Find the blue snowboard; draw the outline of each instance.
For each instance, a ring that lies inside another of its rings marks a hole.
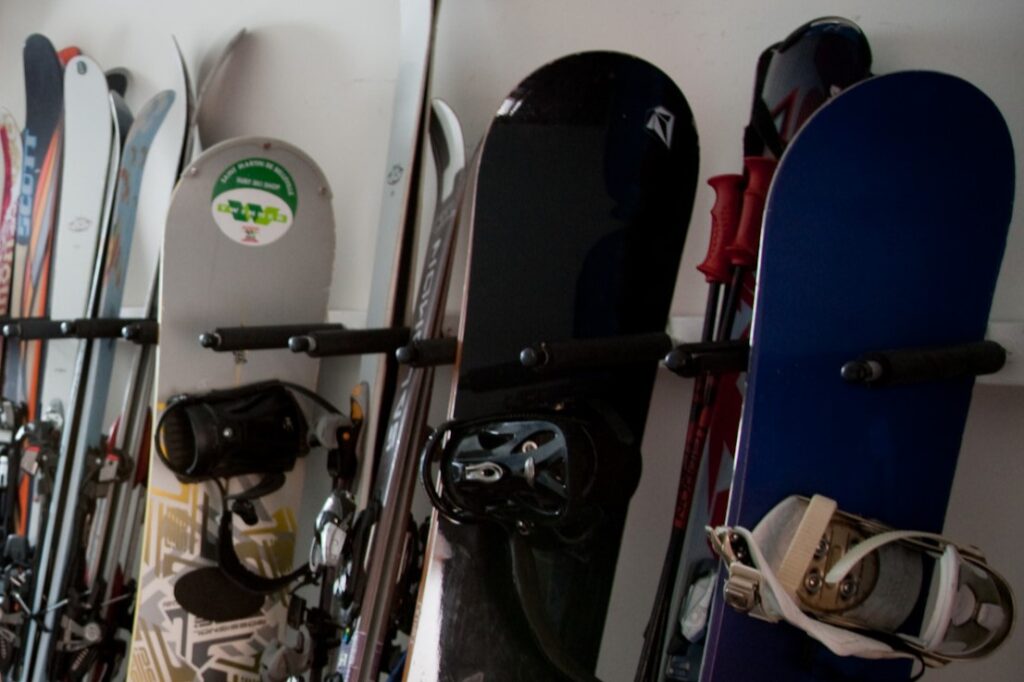
[[[752,528],[775,505],[790,494],[823,494],[836,500],[840,508],[898,528],[941,531],[974,382],[972,378],[876,388],[848,384],[839,376],[842,364],[870,351],[965,343],[983,339],[1011,216],[1014,190],[1014,153],[1006,124],[994,104],[975,87],[955,77],[929,72],[906,72],[873,78],[844,92],[817,113],[793,141],[781,161],[767,200],[753,324],[749,384],[740,433],[727,524]],[[702,681],[854,679],[907,679],[908,665],[837,658],[803,633],[784,624],[769,624],[739,613],[724,604],[719,589],[711,613]]]

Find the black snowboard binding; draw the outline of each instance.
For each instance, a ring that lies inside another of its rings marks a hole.
[[[256,500],[279,489],[298,458],[306,455],[313,446],[327,448],[330,462],[354,459],[354,430],[358,428],[332,404],[302,386],[279,381],[269,381],[198,395],[183,395],[172,398],[156,426],[156,452],[181,481],[192,483],[211,481],[220,489],[222,506],[215,547],[217,565],[196,569],[182,576],[175,584],[175,597],[189,613],[217,622],[246,617],[259,611],[266,596],[313,576],[309,562],[284,575],[269,578],[255,573],[243,564],[235,549],[232,527],[235,514],[250,526],[257,522]],[[229,494],[227,479],[246,475],[260,475],[258,482],[247,489]],[[295,394],[312,401],[324,414],[311,426]]]
[[[572,545],[583,541],[610,509],[626,505],[638,482],[640,471],[639,452],[628,446],[601,421],[552,412],[446,422],[431,433],[420,459],[420,477],[432,503],[442,515],[457,523],[496,522],[510,532],[528,537],[533,545]],[[433,483],[433,464],[440,466],[440,492]]]
[[[562,589],[541,567],[557,563],[586,564],[594,559],[606,530],[622,517],[640,478],[639,446],[610,413],[590,409],[554,411],[447,422],[431,433],[421,456],[419,476],[432,502],[441,514],[455,523],[493,523],[507,532],[511,578],[525,621],[544,656],[565,678],[578,682],[595,682],[595,676],[568,650],[552,624],[558,619],[544,595]],[[433,465],[439,466],[440,491],[434,484]]]
[[[179,395],[171,398],[157,426],[157,451],[163,461],[180,480],[192,482],[250,474],[279,474],[292,470],[297,458],[309,452],[308,425],[296,398],[283,383],[271,381],[199,395]]]

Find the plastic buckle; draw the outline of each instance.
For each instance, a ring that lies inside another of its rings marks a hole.
[[[750,566],[737,562],[731,562],[729,566],[729,576],[725,583],[724,590],[724,596],[727,604],[733,608],[743,612],[750,612],[760,605],[759,589],[761,578],[760,572]]]

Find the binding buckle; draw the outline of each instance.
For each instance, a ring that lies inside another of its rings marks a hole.
[[[754,609],[760,605],[760,593],[759,589],[761,578],[760,572],[753,568],[736,561],[728,564],[729,575],[725,583],[724,592],[726,603],[737,610],[750,613],[763,618],[763,614],[753,613]]]

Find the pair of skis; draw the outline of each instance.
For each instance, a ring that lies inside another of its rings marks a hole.
[[[5,388],[8,441],[4,453],[8,471],[8,502],[5,506],[5,607],[7,629],[4,634],[16,650],[6,664],[30,660],[33,641],[20,641],[31,606],[42,592],[47,559],[39,552],[43,528],[49,534],[53,529],[51,484],[60,433],[73,431],[73,403],[71,392],[75,367],[74,350],[55,342],[44,346],[36,318],[49,314],[52,290],[53,308],[74,318],[87,316],[96,251],[101,243],[105,213],[110,197],[110,165],[116,165],[111,103],[105,76],[95,63],[71,49],[58,55],[45,36],[32,35],[24,48],[27,113],[23,144],[23,170],[12,267],[14,284],[8,322],[5,326]],[[64,141],[67,128],[76,134],[71,144]],[[27,622],[30,632],[36,622]]]
[[[765,49],[758,61],[750,121],[744,133],[744,173],[714,176],[707,181],[716,193],[708,251],[699,268],[709,285],[701,342],[724,347],[731,341],[744,341],[748,337],[763,209],[776,161],[804,122],[834,94],[870,75],[871,52],[860,28],[845,19],[826,17],[804,24],[783,41]],[[711,518],[723,515],[726,492],[717,487],[726,474],[736,441],[742,404],[741,365],[726,373],[702,371],[695,378],[672,529],[635,680],[698,679],[701,646],[691,648],[680,635],[674,634],[666,656],[667,634],[681,567],[686,569],[683,594],[698,576],[692,575],[701,557],[709,557],[699,531]],[[707,507],[692,515],[701,470],[706,475]],[[702,625],[689,635],[699,640]],[[685,618],[685,605],[679,606],[679,618]]]
[[[423,441],[436,360],[429,359],[440,336],[455,240],[457,210],[463,191],[464,146],[457,118],[444,102],[429,100],[429,77],[437,10],[435,0],[404,0],[400,3],[401,53],[367,319],[368,331],[316,330],[291,340],[291,348],[317,356],[351,352],[352,334],[384,338],[385,356],[367,354],[360,364],[361,387],[352,405],[365,401],[360,412],[364,457],[356,472],[330,467],[333,489],[319,517],[314,548],[316,576],[321,589],[316,607],[308,609],[294,596],[292,625],[315,632],[310,680],[322,680],[326,667],[329,679],[376,680],[380,671],[393,669],[392,642],[398,631],[410,629],[420,551],[418,533],[410,514],[415,485],[415,463]],[[420,186],[428,130],[437,179],[437,198],[415,297],[411,297],[410,282],[413,269]],[[264,679],[281,679],[294,670],[284,661],[299,654],[293,648],[276,646],[263,664]],[[401,345],[402,363],[389,352]],[[371,386],[372,401],[366,401],[366,386]]]
[[[47,299],[44,275],[50,268],[47,252],[53,250],[50,319],[25,319],[40,308],[25,307],[7,328],[8,395],[27,403],[27,446],[19,468],[23,469],[19,515],[10,524],[5,565],[10,640],[19,648],[18,680],[50,679],[94,673],[108,680],[118,668],[126,649],[114,634],[130,627],[130,615],[146,482],[155,331],[153,317],[159,249],[170,191],[192,148],[194,102],[181,54],[175,45],[169,79],[175,86],[154,96],[133,120],[120,97],[127,82],[120,72],[109,79],[120,92],[110,92],[105,74],[85,56],[73,57],[63,71],[63,107],[52,93],[62,85],[53,50],[42,36],[33,36],[25,47],[29,110],[26,143],[39,144],[33,125],[38,110],[63,118],[65,164],[56,235],[30,237],[27,244],[42,256],[26,265],[27,282],[21,300]],[[43,225],[51,212],[43,199],[22,196],[21,207],[44,208],[22,223]],[[14,364],[24,350],[36,352],[41,359]],[[37,366],[45,366],[40,388],[32,389]],[[19,438],[12,437],[8,452],[17,456]],[[47,68],[47,81],[38,77],[39,61]],[[123,333],[143,345],[119,342]],[[113,421],[109,435],[102,429]]]
[[[130,563],[131,534],[124,526],[125,518],[113,519],[122,482],[138,483],[146,464],[135,467],[135,453],[146,454],[143,447],[152,349],[119,342],[123,303],[132,297],[149,299],[155,281],[159,236],[168,197],[182,160],[187,104],[183,72],[177,91],[162,91],[142,108],[124,138],[123,152],[112,159],[111,184],[105,195],[113,201],[102,213],[107,232],[98,242],[88,307],[77,315],[55,316],[77,339],[51,339],[47,348],[65,346],[64,355],[73,361],[74,372],[51,460],[52,478],[48,477],[45,531],[34,549],[37,557],[20,680],[86,675],[101,658],[109,665],[114,655],[99,656],[112,642],[112,606],[120,607],[122,619],[131,596],[120,576]],[[116,430],[107,437],[102,433],[108,418],[108,397],[121,413]],[[104,78],[101,91],[108,127],[122,123],[112,114]],[[127,369],[127,379],[115,385],[114,366]],[[70,181],[64,195],[79,187]]]
[[[360,512],[341,566],[326,566],[321,581],[321,608],[330,608],[335,568],[340,569],[345,587],[340,591],[343,610],[333,609],[343,628],[330,679],[377,680],[380,670],[395,665],[385,657],[398,630],[409,630],[419,564],[419,539],[410,512],[415,486],[415,463],[423,441],[434,372],[424,350],[441,332],[455,241],[457,209],[463,193],[464,145],[457,117],[442,101],[429,101],[429,78],[438,3],[433,0],[405,0],[400,5],[402,55],[396,93],[367,324],[371,327],[409,328],[404,361],[400,366],[395,357],[365,356],[361,364],[361,380],[373,384],[376,401],[370,409],[357,492]],[[437,179],[437,197],[415,297],[410,299],[408,279],[412,270],[420,180],[428,130]],[[334,494],[328,502],[350,494],[339,479]],[[319,679],[319,670],[314,669],[312,680]]]

